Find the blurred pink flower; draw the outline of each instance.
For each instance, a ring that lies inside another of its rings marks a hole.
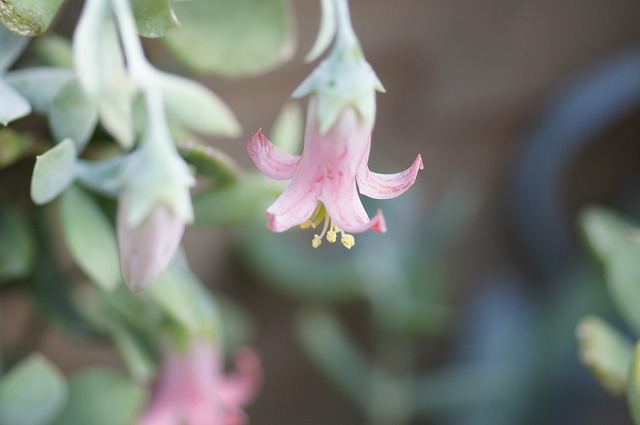
[[[136,425],[243,425],[248,422],[242,407],[252,401],[261,386],[262,372],[259,358],[253,350],[246,348],[239,351],[235,358],[235,372],[225,375],[222,355],[218,347],[210,343],[202,341],[194,341],[184,352],[173,347],[164,353],[160,375],[153,394],[151,402],[146,412]]]
[[[353,237],[343,232],[360,233],[370,229],[380,232],[386,232],[385,220],[380,210],[370,220],[359,198],[358,193],[377,199],[388,199],[398,196],[412,186],[416,179],[418,171],[423,168],[421,156],[417,156],[411,167],[400,173],[386,175],[371,172],[367,165],[370,151],[372,128],[352,107],[345,107],[334,124],[324,135],[319,128],[316,100],[311,98],[302,156],[290,155],[272,144],[259,130],[247,144],[247,149],[256,166],[267,176],[276,179],[292,179],[291,183],[278,199],[266,211],[270,218],[268,226],[272,231],[281,232],[298,225],[315,227],[324,222],[323,233],[314,237],[313,247],[318,246],[325,233],[330,243],[335,241],[337,232],[342,232],[342,243],[349,249],[353,244]]]

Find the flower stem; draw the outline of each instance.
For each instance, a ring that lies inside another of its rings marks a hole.
[[[130,75],[133,80],[142,89],[147,111],[149,128],[152,134],[165,135],[170,134],[166,119],[163,96],[157,76],[157,72],[147,59],[141,42],[137,32],[134,16],[128,0],[111,0],[117,21]],[[175,145],[161,142],[173,140],[169,137],[148,137],[141,140],[143,144],[154,144],[154,149],[160,149],[165,152],[176,153]]]

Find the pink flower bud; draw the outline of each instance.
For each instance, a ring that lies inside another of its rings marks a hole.
[[[129,224],[128,215],[129,205],[131,201],[130,196],[124,194],[119,201],[117,219],[117,229],[120,259],[123,278],[132,291],[138,292],[144,289],[156,280],[164,271],[170,262],[180,243],[185,227],[185,220],[172,213],[163,203],[157,203],[140,223],[133,225]]]

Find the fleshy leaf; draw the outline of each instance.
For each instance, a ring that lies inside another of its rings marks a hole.
[[[35,112],[45,115],[49,113],[50,103],[62,88],[66,84],[74,78],[74,74],[72,70],[61,68],[37,67],[13,71],[7,74],[5,80],[9,83],[23,96],[29,101]]]
[[[115,372],[105,369],[90,369],[76,374],[69,380],[69,401],[62,413],[53,424],[58,425],[129,425],[135,422],[145,403],[145,393],[141,388],[129,379]]]
[[[29,154],[33,148],[35,143],[30,133],[18,132],[10,128],[0,129],[0,170],[13,164]]]
[[[29,40],[26,38],[18,36],[9,31],[7,27],[0,25],[0,74],[7,70],[11,66],[27,45]],[[2,7],[0,4],[0,15],[2,15]]]
[[[299,153],[303,144],[304,122],[304,115],[298,103],[294,102],[287,102],[282,108],[274,123],[271,133],[271,141],[277,146],[284,151],[293,154]]]
[[[170,117],[175,119],[186,127],[194,131],[213,136],[227,136],[232,137],[240,134],[240,126],[232,112],[224,102],[203,85],[189,79],[169,74],[159,73],[158,76],[163,93],[166,107]]]
[[[237,224],[255,217],[257,213],[262,217],[264,211],[277,197],[282,191],[284,186],[272,181],[261,178],[246,178],[237,181],[230,185],[223,185],[201,191],[195,194],[193,198],[196,224],[207,225],[226,225]]]
[[[31,107],[27,100],[12,87],[4,81],[0,80],[0,125],[6,126],[10,122],[28,115],[31,111]]]
[[[202,73],[214,73],[227,76],[243,76],[259,74],[274,68],[292,57],[295,49],[291,4],[290,0],[208,0],[174,3],[174,9],[183,25],[166,35],[165,40],[176,56],[193,69]]]
[[[606,322],[596,316],[589,316],[584,318],[579,322],[576,332],[579,344],[581,360],[599,380],[605,388],[615,395],[621,395],[625,393],[627,388],[627,381],[633,353],[633,345],[628,340]]]
[[[37,204],[45,204],[51,201],[67,188],[74,181],[76,174],[75,170],[77,153],[75,145],[72,140],[66,139],[42,155],[37,156],[31,183],[31,198]]]
[[[326,374],[342,391],[360,406],[366,406],[367,400],[366,392],[362,392],[362,385],[370,380],[373,369],[366,359],[353,343],[351,339],[335,316],[327,311],[317,310],[319,311],[304,311],[296,320],[296,335],[304,350],[316,367]]]
[[[29,226],[26,221],[18,212],[7,205],[0,205],[0,282],[3,281],[24,277],[29,274],[33,265],[35,257],[35,252],[33,238]]]
[[[634,349],[632,361],[628,379],[629,383],[627,391],[627,400],[631,416],[635,424],[640,424],[640,343],[637,343]]]
[[[45,32],[54,19],[65,0],[2,0],[0,3],[0,20],[14,33],[24,37],[34,37]]]
[[[64,377],[58,369],[45,358],[38,354],[33,354],[13,368],[0,380],[0,424],[5,425],[47,425],[62,409],[67,397],[67,389]]]
[[[49,125],[55,141],[69,138],[75,142],[78,152],[82,151],[88,142],[95,129],[98,118],[97,111],[94,106],[85,95],[80,86],[77,80],[71,80],[62,88],[52,101],[49,116]]]
[[[624,242],[627,237],[633,232],[634,224],[620,215],[602,207],[591,207],[582,212],[580,219],[580,225],[592,250],[604,261],[610,258]]]
[[[173,10],[172,5],[170,0],[133,0],[132,5],[139,34],[145,37],[155,38],[164,36],[170,30],[179,26],[179,22]]]
[[[108,2],[97,0],[87,0],[73,38],[73,51],[74,61],[79,80],[86,94],[96,105],[103,125],[116,139],[125,148],[130,148],[134,141],[134,132],[132,106],[136,91],[135,86],[126,73],[123,54],[115,24]]]
[[[95,282],[106,290],[111,290],[117,286],[121,279],[117,243],[114,228],[95,200],[77,187],[71,187],[63,193],[60,211],[62,226],[66,242],[73,257],[80,268]]]
[[[214,337],[219,336],[218,319],[215,307],[211,304],[210,297],[202,293],[202,285],[198,279],[191,271],[182,252],[178,252],[171,264],[167,269],[148,290],[149,295],[178,323],[192,335],[200,337]]]
[[[73,69],[73,54],[70,40],[60,35],[54,34],[47,34],[37,39],[34,43],[35,51],[43,60],[48,66],[65,68],[69,69]]]
[[[608,288],[615,303],[619,311],[631,327],[635,330],[637,334],[640,334],[640,309],[637,308],[640,303],[640,266],[638,259],[640,256],[640,239],[636,238],[626,242],[609,260],[606,270]]]
[[[224,152],[206,144],[191,141],[178,142],[178,148],[180,153],[191,165],[195,166],[197,173],[216,178],[218,183],[225,183],[234,181],[238,179],[239,171],[238,167],[234,160]]]

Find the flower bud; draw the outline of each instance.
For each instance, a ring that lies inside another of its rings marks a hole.
[[[132,226],[128,218],[131,201],[129,194],[124,193],[119,203],[117,218],[117,227],[120,261],[123,277],[125,281],[132,291],[138,292],[144,289],[156,280],[168,266],[180,243],[185,227],[185,220],[173,213],[168,207],[161,203],[157,203],[140,223]]]

